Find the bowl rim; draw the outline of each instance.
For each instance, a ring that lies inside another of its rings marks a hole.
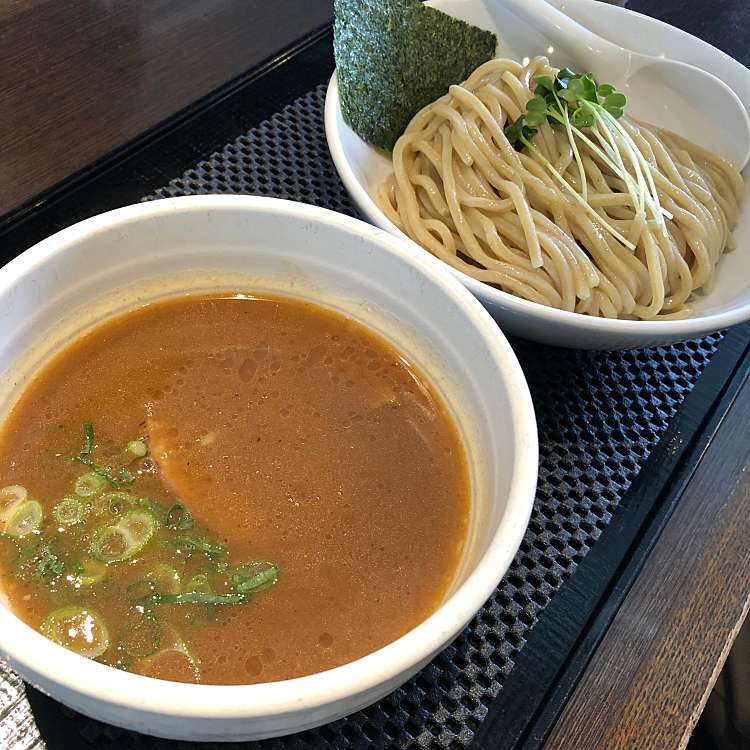
[[[427,253],[416,254],[397,237],[361,221],[327,209],[275,198],[229,195],[208,195],[164,199],[127,206],[79,222],[34,245],[0,269],[0,296],[8,293],[18,278],[39,272],[46,262],[83,240],[131,222],[189,212],[220,211],[262,213],[326,224],[364,239],[418,271],[427,282],[436,286],[464,311],[469,323],[478,330],[511,394],[510,421],[517,450],[505,515],[481,559],[465,581],[437,611],[399,639],[366,656],[330,670],[283,681],[245,685],[207,685],[170,682],[121,671],[80,656],[50,641],[18,618],[6,606],[0,606],[0,651],[26,678],[52,683],[92,699],[146,714],[210,719],[255,718],[304,712],[366,693],[422,664],[447,645],[484,604],[506,572],[519,547],[528,524],[534,502],[538,465],[537,428],[531,396],[521,367],[505,336],[479,302],[447,271],[445,266]]]
[[[730,327],[750,318],[750,301],[736,304],[726,310],[675,320],[631,320],[602,318],[559,309],[517,297],[473,278],[443,261],[439,261],[467,288],[479,299],[513,314],[540,324],[562,325],[580,331],[582,336],[587,329],[593,334],[607,334],[619,337],[641,338],[645,341],[685,340],[697,335]],[[409,243],[412,252],[430,253],[392,223],[357,178],[345,151],[339,125],[346,127],[341,113],[336,70],[334,68],[326,90],[324,114],[326,139],[335,167],[348,192],[369,221]]]

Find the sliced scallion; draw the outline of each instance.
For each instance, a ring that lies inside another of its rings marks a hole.
[[[115,524],[102,528],[95,534],[90,546],[90,552],[97,559],[107,563],[118,562],[130,559],[143,549],[153,536],[157,527],[156,518],[146,510],[136,509],[128,512]]]
[[[144,579],[150,582],[153,586],[154,593],[163,594],[175,594],[180,592],[181,588],[181,578],[179,572],[173,567],[163,563],[157,563],[145,574]]]
[[[230,579],[234,587],[238,592],[245,593],[258,592],[273,585],[278,579],[280,570],[278,566],[268,561],[252,561],[233,567],[230,575]]]
[[[122,513],[127,509],[134,507],[137,502],[136,498],[126,492],[119,491],[105,493],[99,497],[96,504],[103,511],[118,515]]]
[[[84,446],[81,452],[82,455],[90,455],[95,447],[95,438],[93,424],[90,422],[84,422]]]
[[[178,665],[184,666],[192,679],[197,682],[200,680],[200,663],[198,659],[191,651],[185,642],[173,628],[166,626],[162,634],[161,641],[161,649],[152,655],[136,662],[133,666],[133,670],[140,674],[156,677],[162,676],[161,671],[167,664],[169,673],[174,673],[175,659]]]
[[[135,482],[135,476],[126,468],[121,468],[119,472],[119,476],[118,481],[124,484],[131,484]]]
[[[102,478],[112,486],[117,489],[121,486],[120,482],[106,469],[92,460],[88,455],[83,454],[73,457],[73,460],[90,468],[92,472]]]
[[[107,569],[105,563],[99,560],[90,558],[86,558],[77,564],[70,579],[77,587],[85,587],[93,585],[100,582],[106,577]]]
[[[210,594],[214,592],[210,582],[207,574],[203,573],[198,573],[191,578],[185,585],[183,589],[183,593],[200,592]]]
[[[188,536],[184,536],[179,541],[192,552],[202,552],[213,558],[220,556],[224,552],[225,548],[223,544],[211,542],[205,539]]]
[[[107,628],[101,616],[91,609],[74,605],[60,608],[50,613],[40,625],[40,632],[49,639],[85,657],[94,659],[102,655],[109,646],[109,636]]]
[[[154,595],[142,598],[134,602],[138,605],[144,606],[164,604],[190,604],[219,605],[242,604],[250,601],[252,597],[248,594],[237,593],[229,594],[217,594],[199,591],[195,591],[169,595]]]
[[[25,487],[18,485],[9,485],[0,489],[0,522],[6,521],[14,511],[18,507],[28,499],[28,493]]]
[[[78,497],[85,498],[94,498],[100,495],[103,491],[107,483],[106,479],[100,475],[92,472],[78,477],[75,481],[73,491]]]
[[[169,509],[166,515],[165,524],[168,528],[175,530],[186,530],[194,527],[194,521],[191,515],[181,503],[174,503]]]
[[[43,509],[39,502],[32,500],[27,500],[15,509],[9,517],[6,524],[5,533],[10,536],[17,538],[22,538],[32,533],[38,529],[41,524],[43,516]]]
[[[141,439],[129,441],[126,447],[126,451],[135,458],[141,458],[146,456],[148,452],[148,448],[146,442]]]
[[[131,598],[143,598],[155,594],[178,594],[181,590],[181,577],[178,571],[170,565],[163,563],[156,563],[140,578],[129,585],[127,590]]]
[[[64,526],[76,525],[82,522],[89,510],[88,505],[78,498],[74,497],[65,497],[53,507],[52,514],[55,520]]]

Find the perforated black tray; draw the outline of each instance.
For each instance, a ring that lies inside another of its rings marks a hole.
[[[537,497],[530,526],[508,575],[462,635],[414,679],[374,706],[338,722],[296,736],[242,745],[255,748],[485,748],[536,747],[605,626],[653,537],[679,495],[679,487],[702,443],[710,437],[711,421],[731,400],[733,372],[743,366],[749,331],[742,329],[671,347],[615,353],[574,352],[512,340],[527,377],[537,413],[540,441],[540,470]],[[6,259],[55,229],[103,209],[136,201],[198,193],[248,193],[290,198],[357,215],[330,161],[323,128],[324,85],[332,69],[329,32],[323,32],[298,48],[283,64],[271,63],[180,122],[175,122],[111,164],[102,165],[49,197],[42,208],[8,221],[1,239]],[[81,717],[29,688],[24,698],[21,681],[0,666],[0,748],[27,748],[44,741],[49,748],[188,748],[192,745],[143,737]],[[699,387],[689,396],[706,368]]]

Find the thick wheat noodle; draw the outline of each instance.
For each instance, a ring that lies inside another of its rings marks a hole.
[[[588,202],[599,219],[583,209],[535,157],[526,150],[517,152],[504,135],[504,128],[524,111],[536,74],[556,75],[544,57],[536,57],[524,65],[512,60],[494,59],[476,69],[465,82],[416,114],[393,150],[393,175],[378,189],[377,200],[388,218],[406,234],[444,261],[471,277],[531,301],[590,315],[650,319],[685,317],[694,290],[709,291],[722,253],[733,246],[731,231],[739,212],[745,183],[737,170],[720,157],[672,133],[623,117],[619,119],[644,161],[621,148],[607,131],[586,131],[594,147],[576,138],[587,185]],[[564,128],[543,123],[533,143],[575,191],[582,192],[580,167]],[[650,178],[666,217],[662,220],[634,205],[625,177],[614,172],[608,160],[627,172],[635,184]],[[608,224],[636,247],[634,251],[610,233]]]

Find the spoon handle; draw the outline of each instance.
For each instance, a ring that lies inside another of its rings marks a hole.
[[[504,6],[515,15],[546,36],[553,47],[560,47],[573,59],[589,65],[596,55],[597,68],[601,68],[602,63],[608,65],[622,62],[624,50],[620,47],[594,33],[544,0],[501,0]]]

